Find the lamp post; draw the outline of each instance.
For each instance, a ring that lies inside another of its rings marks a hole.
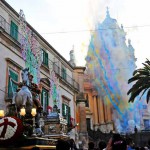
[[[36,110],[36,108],[32,108],[31,115],[32,113],[33,119],[33,131],[32,136],[35,137],[36,136],[35,129],[35,125],[36,127],[35,122],[35,117],[37,113]]]
[[[26,111],[24,107],[20,109],[20,114],[21,118],[19,119],[22,119],[23,124],[24,122],[24,118],[26,114]]]
[[[21,116],[25,116],[26,112],[25,108],[24,107],[20,109],[20,114]]]
[[[0,118],[3,118],[4,116],[4,110],[0,110]]]

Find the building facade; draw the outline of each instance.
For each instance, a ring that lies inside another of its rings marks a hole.
[[[86,59],[86,67],[87,67],[84,78],[84,90],[86,102],[86,113],[87,129],[100,130],[105,133],[106,132],[108,133],[112,131],[123,133],[134,132],[135,125],[139,130],[145,129],[144,128],[149,126],[149,122],[148,105],[146,105],[144,99],[133,104],[127,102],[129,98],[127,93],[131,85],[128,84],[128,79],[130,79],[134,70],[136,69],[136,59],[134,53],[134,49],[131,43],[131,39],[126,42],[126,33],[124,30],[123,25],[119,26],[116,19],[112,19],[107,8],[106,17],[102,23],[97,22],[96,27],[100,30],[96,30],[91,36],[87,54]]]
[[[74,67],[69,64],[67,60],[52,47],[25,19],[25,16],[22,10],[18,13],[5,1],[0,1],[0,63],[1,61],[0,68],[0,109],[3,109],[7,114],[7,106],[12,102],[12,98],[17,89],[17,85],[11,82],[10,77],[17,82],[22,81],[21,76],[21,70],[28,67],[30,72],[34,78],[33,80],[37,85],[42,78],[42,92],[40,96],[40,100],[43,107],[43,111],[47,113],[51,112],[54,105],[56,105],[60,110],[60,115],[66,119],[69,126],[74,126],[76,121],[76,115],[75,111],[76,107],[76,96],[79,91],[79,85],[77,81],[79,77],[77,74],[74,74]],[[70,137],[75,138],[76,129],[72,129],[70,133]]]

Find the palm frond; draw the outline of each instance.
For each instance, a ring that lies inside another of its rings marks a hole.
[[[131,93],[131,95],[129,99],[129,102],[134,102],[134,100],[141,92],[147,88],[148,88],[147,85],[145,86],[139,87],[138,89],[134,89]],[[146,91],[143,93],[144,94]]]
[[[137,80],[141,79],[142,77],[139,75],[132,77],[128,80],[128,84]]]
[[[147,93],[147,98],[146,96],[147,104],[149,102],[150,98],[150,88],[149,91]]]
[[[150,99],[150,62],[147,58],[146,61],[143,63],[141,63],[145,66],[142,68],[136,69],[133,73],[133,77],[132,77],[128,80],[128,84],[133,83],[134,81],[134,83],[127,93],[128,95],[131,94],[128,102],[134,102],[134,99],[141,93],[142,93],[139,100],[141,99],[143,95],[147,92],[147,99],[146,97],[147,103],[148,103]]]

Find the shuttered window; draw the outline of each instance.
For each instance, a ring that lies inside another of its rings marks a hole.
[[[11,22],[10,31],[10,35],[16,40],[18,40],[18,27],[12,20]]]
[[[48,90],[47,90],[44,88],[42,88],[41,99],[41,103],[43,107],[43,111],[47,112],[47,108],[49,104],[48,102],[49,98],[49,94]]]
[[[63,103],[62,106],[62,115],[65,119],[66,117],[66,119],[68,123],[69,126],[71,124],[71,120],[69,119],[71,119],[71,115],[70,108],[69,106]]]
[[[13,94],[13,92],[16,92],[17,90],[17,85],[10,80],[11,77],[13,80],[18,82],[18,74],[15,72],[11,70],[9,70],[9,75],[10,77],[8,83],[8,97],[12,98]]]
[[[48,53],[43,50],[42,49],[43,59],[43,64],[47,66],[48,68]]]
[[[62,68],[62,78],[66,80],[67,77],[66,70],[65,68]]]

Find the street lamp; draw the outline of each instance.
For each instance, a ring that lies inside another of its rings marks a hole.
[[[32,113],[33,119],[33,131],[32,136],[35,137],[36,136],[35,129],[35,125],[36,127],[35,122],[35,117],[37,113],[36,110],[36,108],[32,108],[31,115]]]
[[[21,116],[25,116],[26,112],[25,108],[24,107],[20,109],[20,114]]]
[[[4,110],[0,110],[0,118],[3,118],[4,116]]]

